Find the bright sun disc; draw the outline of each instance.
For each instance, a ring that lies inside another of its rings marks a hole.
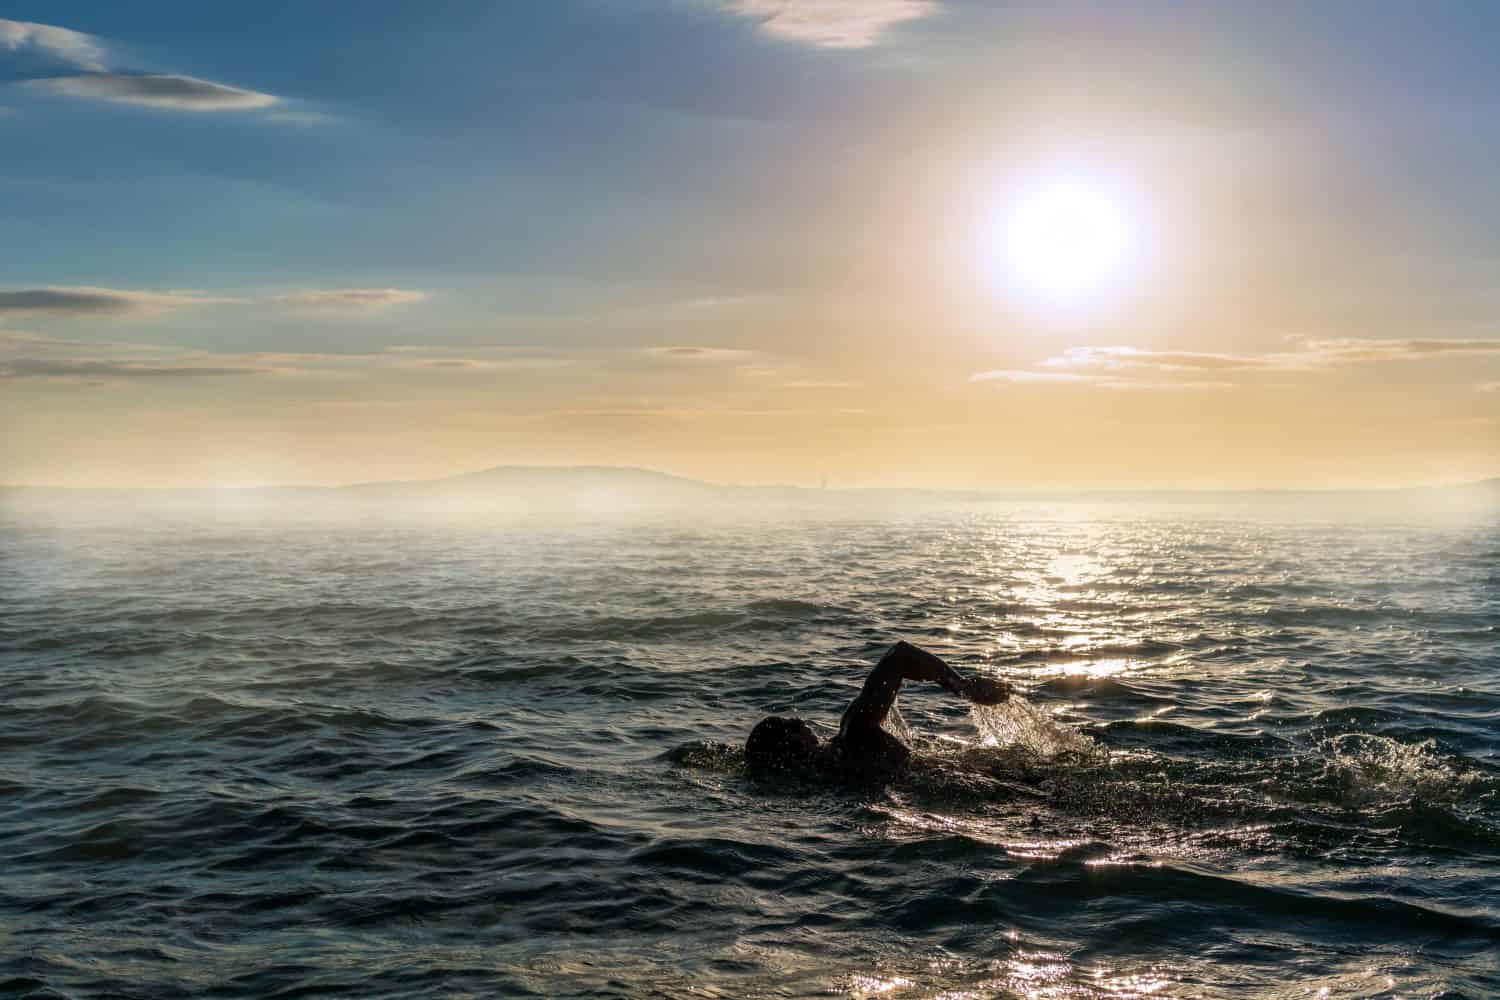
[[[1123,194],[1103,183],[1083,178],[1059,178],[1024,188],[1008,203],[993,235],[992,264],[1015,293],[1042,304],[1063,307],[1088,305],[1116,290],[1129,279],[1139,252],[1139,227]]]

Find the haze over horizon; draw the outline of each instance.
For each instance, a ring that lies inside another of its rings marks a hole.
[[[20,0],[0,20],[0,245],[0,483],[56,486],[207,487],[437,478],[502,465],[633,465],[712,482],[1001,490],[1371,488],[1460,483],[1500,476],[1500,196],[1500,70],[1492,56],[1500,9],[1455,3],[1298,5],[1273,18],[1230,4],[999,5],[959,0],[693,0],[519,4],[119,4]]]
[[[1040,489],[844,486],[824,480],[811,486],[785,482],[741,480],[709,480],[674,474],[642,466],[604,465],[503,465],[434,477],[407,479],[356,479],[345,482],[318,484],[288,482],[238,486],[138,487],[74,487],[0,482],[0,490],[51,496],[60,493],[102,494],[170,492],[177,493],[266,493],[311,491],[333,495],[381,490],[414,490],[439,493],[451,487],[473,488],[480,495],[499,497],[517,489],[539,491],[544,495],[566,496],[575,499],[637,491],[652,495],[665,488],[726,497],[741,493],[752,495],[929,494],[933,496],[992,496],[996,498],[1059,497],[1095,498],[1194,495],[1213,497],[1259,494],[1296,497],[1321,495],[1363,497],[1444,494],[1471,494],[1488,508],[1500,499],[1500,477],[1460,482],[1422,484],[1390,488],[1299,490],[1272,487],[1232,490],[1152,489],[1121,490],[1101,489],[1046,490]]]

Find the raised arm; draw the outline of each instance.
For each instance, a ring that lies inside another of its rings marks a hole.
[[[1002,683],[985,679],[965,679],[936,655],[904,641],[898,641],[886,653],[868,676],[861,692],[844,713],[840,729],[845,738],[878,730],[889,712],[904,680],[938,683],[952,693],[982,703],[996,703],[1008,696],[1008,688]]]

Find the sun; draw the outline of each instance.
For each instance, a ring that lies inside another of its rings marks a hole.
[[[1021,185],[1001,208],[988,236],[988,266],[1010,293],[1038,306],[1069,309],[1093,306],[1121,291],[1135,275],[1142,252],[1142,227],[1131,198],[1116,186],[1096,178],[1079,175],[1057,175]]]

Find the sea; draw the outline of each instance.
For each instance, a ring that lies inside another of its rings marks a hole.
[[[0,513],[0,995],[43,998],[303,997],[1488,998],[1500,996],[1500,524],[1495,519],[1282,502],[1107,503],[1058,500],[556,517],[291,516],[260,509]],[[897,639],[927,647],[962,672],[1006,679],[1017,694],[998,708],[972,709],[934,685],[906,684],[890,725],[914,747],[913,769],[882,786],[746,773],[741,748],[749,728],[766,714],[800,715],[826,737],[876,659]]]

